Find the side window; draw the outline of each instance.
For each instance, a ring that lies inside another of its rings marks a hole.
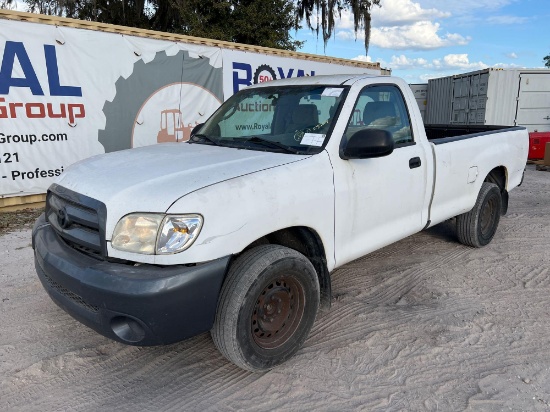
[[[370,86],[363,89],[358,98],[344,136],[348,139],[357,131],[366,128],[373,128],[387,130],[392,136],[397,147],[400,145],[414,142],[410,125],[408,113],[401,93],[397,87],[390,85],[382,85],[378,86]]]

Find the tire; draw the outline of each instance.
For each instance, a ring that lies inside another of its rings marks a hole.
[[[242,369],[257,372],[267,371],[291,358],[305,341],[314,322],[319,307],[320,291],[317,274],[311,262],[303,255],[292,249],[277,245],[262,245],[243,253],[232,265],[222,288],[215,321],[211,334],[215,345],[226,358]]]
[[[496,184],[492,183],[484,182],[478,195],[475,205],[471,211],[457,216],[457,233],[459,242],[469,246],[478,248],[487,245],[493,239],[499,223],[502,207],[502,199],[500,190]]]

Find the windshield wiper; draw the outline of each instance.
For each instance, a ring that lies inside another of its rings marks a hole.
[[[199,143],[198,140],[199,139],[202,139],[213,144],[213,145],[222,146],[224,146],[218,142],[220,141],[218,141],[206,135],[202,134],[195,134],[189,139],[188,143]],[[194,138],[199,138],[197,139]]]
[[[298,150],[291,147],[278,142],[273,141],[262,138],[258,136],[254,136],[247,138],[233,138],[234,141],[239,141],[257,143],[272,147],[273,148],[277,148],[282,150],[287,153],[295,154],[299,152]]]

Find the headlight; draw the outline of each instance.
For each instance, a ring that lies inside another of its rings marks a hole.
[[[159,226],[164,218],[164,215],[150,214],[132,214],[124,217],[118,222],[112,237],[112,246],[116,249],[124,251],[146,254],[154,254],[156,242]]]
[[[202,225],[202,217],[199,215],[187,215],[179,216],[169,215],[164,219],[161,231],[159,233],[156,250],[157,254],[171,254],[180,252],[190,247],[200,232]]]
[[[203,218],[199,215],[172,215],[139,213],[126,215],[118,222],[114,231],[111,243],[113,248],[124,251],[145,254],[171,254],[180,252],[191,246],[198,235],[202,226]]]

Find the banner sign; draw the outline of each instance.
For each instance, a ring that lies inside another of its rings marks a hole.
[[[224,94],[225,99],[240,90],[251,85],[279,79],[317,75],[348,74],[354,75],[361,74],[368,74],[379,75],[381,71],[372,69],[306,60],[260,54],[227,49],[222,49]]]
[[[68,165],[93,155],[162,142],[187,140],[192,128],[210,116],[223,100],[221,52],[219,48],[208,47],[85,30],[5,20],[0,20],[0,195],[7,196],[42,193]]]

